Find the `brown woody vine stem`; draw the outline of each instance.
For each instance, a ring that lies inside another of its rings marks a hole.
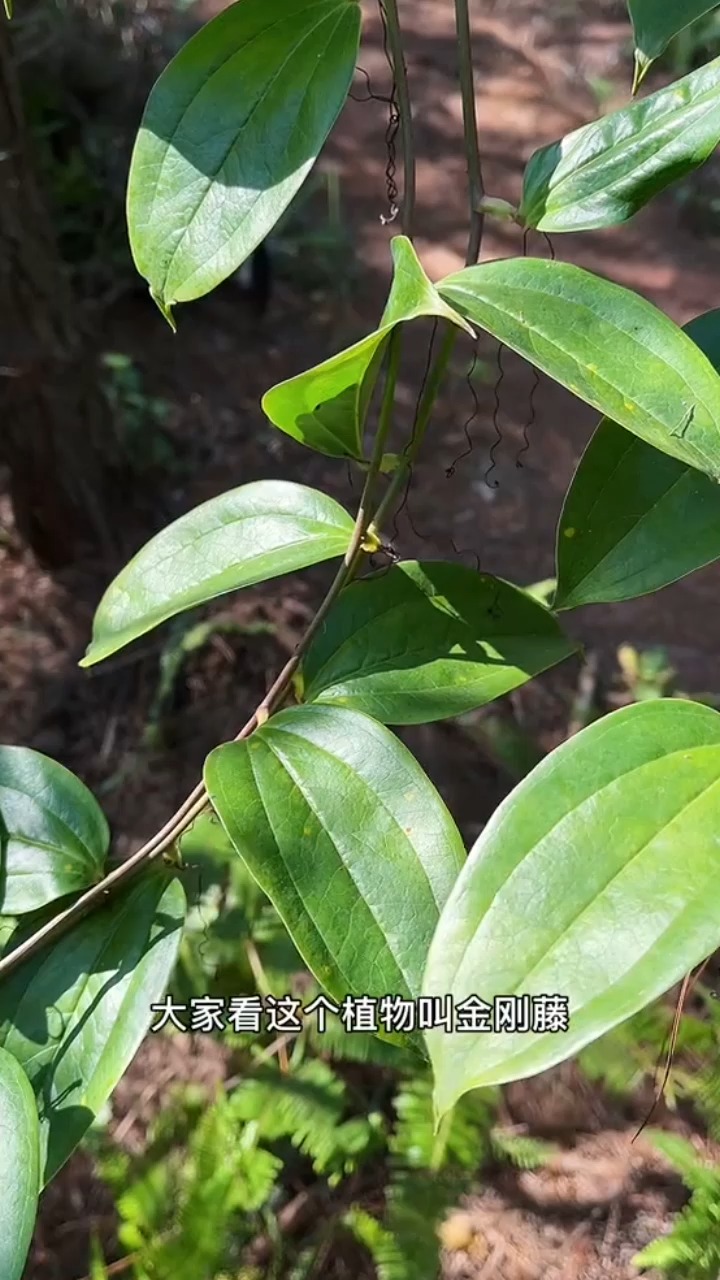
[[[302,658],[346,583],[353,577],[364,555],[377,548],[377,540],[367,541],[373,513],[373,496],[380,471],[385,447],[392,424],[400,354],[400,327],[393,331],[389,342],[383,399],[378,426],[353,531],[345,556],[325,597],[290,658],[249,719],[237,735],[235,741],[246,739],[278,708],[286,695]],[[199,783],[176,812],[160,830],[128,859],[83,894],[68,908],[54,917],[0,961],[0,980],[6,977],[24,962],[81,920],[94,909],[106,903],[111,895],[127,885],[145,866],[161,857],[179,838],[208,805],[208,796],[203,784]]]

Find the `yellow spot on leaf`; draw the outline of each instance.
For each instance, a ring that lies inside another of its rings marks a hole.
[[[569,527],[564,530],[564,536],[571,539],[571,538],[575,537],[576,533],[576,529],[573,527]]]

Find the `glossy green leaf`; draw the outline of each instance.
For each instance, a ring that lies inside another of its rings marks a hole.
[[[636,68],[635,89],[639,85],[652,62],[662,54],[673,38],[696,21],[717,7],[717,0],[627,0],[634,31]]]
[[[30,749],[14,746],[0,746],[0,915],[19,915],[41,908],[62,896],[87,887],[100,878],[109,843],[109,832],[105,818],[93,796],[80,780],[56,761]]]
[[[218,747],[206,761],[205,782],[214,807],[242,859],[278,911],[305,962],[330,995],[418,995],[427,950],[441,910],[465,857],[460,836],[440,797],[409,751],[385,728],[367,716],[351,710],[315,705],[280,712],[246,741]]]
[[[286,481],[257,481],[211,499],[168,526],[143,547],[108,587],[95,614],[92,641],[80,665],[91,666],[176,614],[230,592],[345,554],[352,534],[353,521],[334,500],[310,488]]]
[[[458,564],[432,562],[406,562],[350,585],[341,595],[324,628],[315,639],[303,663],[304,700],[351,707],[392,725],[426,723],[471,711],[512,690],[576,650],[551,613],[521,589]]]
[[[607,419],[599,425],[580,462],[566,498],[558,529],[557,555],[558,581],[554,607],[565,609],[588,604],[623,600],[654,592],[720,557],[720,488],[699,471],[661,453]],[[720,311],[712,311],[692,321],[685,330],[720,372]]]
[[[518,258],[470,267],[442,281],[438,288],[461,312],[595,408],[663,452],[700,469],[716,480],[720,478],[720,378],[706,357],[683,331],[649,302],[630,291],[575,266],[557,261]]]
[[[535,153],[527,166],[519,215],[525,225],[547,232],[573,232],[620,224],[631,217],[656,194],[706,161],[720,141],[720,58],[645,99],[599,119]]]
[[[40,1146],[38,1112],[32,1089],[26,1075],[14,1057],[0,1048],[0,1142],[2,1146],[2,1158],[0,1162],[0,1274],[4,1280],[21,1280],[33,1232],[40,1188]]]
[[[397,324],[425,316],[445,318],[471,332],[470,326],[440,296],[425,274],[410,240],[405,237],[395,237],[392,242],[394,269],[392,289],[378,329],[351,347],[319,365],[275,386],[265,394],[261,406],[275,425],[300,442],[328,456],[358,459],[362,457],[363,429],[368,406],[384,350],[391,333]]]
[[[206,294],[239,267],[270,232],[306,178],[346,98],[355,68],[360,29],[360,7],[350,0],[239,0],[211,21],[181,49],[157,81],[148,101],[132,157],[128,191],[128,220],[133,259],[163,311]]]
[[[437,1110],[444,1114],[466,1090],[531,1076],[559,1063],[661,995],[720,944],[720,900],[717,893],[720,796],[720,714],[704,706],[678,700],[659,700],[629,706],[591,725],[545,758],[499,807],[477,841],[444,910],[430,950],[423,989],[427,995],[453,994],[456,1026],[451,1034],[431,1031],[427,1039],[435,1074]],[[570,1015],[569,1029],[543,1033],[537,1021],[531,1031],[464,1032],[457,1029],[457,1005],[474,996],[491,1003],[499,995],[567,997]]]
[[[52,945],[24,962],[0,984],[0,1043],[23,1065],[38,1100],[43,1178],[46,1183],[68,1157],[111,1094],[155,1017],[150,1005],[161,1001],[175,965],[185,912],[185,895],[182,885],[162,872],[149,874],[100,910],[95,911]]]

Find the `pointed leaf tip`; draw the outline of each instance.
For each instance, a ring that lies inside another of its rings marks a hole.
[[[173,304],[165,302],[155,290],[151,284],[149,288],[150,295],[173,332],[177,334],[177,325],[172,310]]]

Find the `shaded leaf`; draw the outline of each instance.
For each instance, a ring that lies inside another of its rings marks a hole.
[[[227,593],[346,553],[354,522],[334,500],[310,488],[286,481],[258,481],[213,498],[169,525],[144,546],[108,587],[95,614],[92,641],[80,665],[86,667],[98,662],[176,614]]]
[[[205,763],[205,782],[214,807],[241,857],[278,911],[301,955],[320,983],[339,1001],[348,994],[417,996],[428,946],[441,910],[465,857],[460,836],[439,795],[410,753],[388,730],[360,712],[315,705],[281,712],[245,741],[216,748]]]
[[[8,1053],[0,1048],[0,1140],[2,1144],[2,1159],[0,1163],[0,1274],[4,1280],[21,1280],[33,1232],[40,1188],[40,1148],[38,1114],[32,1088],[19,1063]]]
[[[674,37],[700,18],[717,7],[717,0],[661,0],[627,0],[634,31],[636,70],[634,90],[639,85],[653,61],[662,54]]]
[[[304,700],[352,707],[388,724],[419,724],[454,716],[481,707],[573,653],[576,647],[563,633],[552,614],[517,587],[454,563],[406,562],[350,585],[343,591],[324,628],[315,639],[303,662]]]
[[[163,873],[148,874],[104,908],[94,912],[52,945],[25,961],[0,985],[0,1042],[23,1066],[34,1090],[40,1115],[41,1157],[45,1184],[63,1164],[104,1105],[135,1054],[154,1016],[150,1005],[161,1000],[173,970],[179,946],[186,905],[183,886]]]
[[[708,473],[714,480],[720,478],[720,377],[695,343],[664,314],[637,294],[572,265],[556,261],[517,258],[470,267],[442,281],[437,288],[464,314],[589,404],[663,452]]]
[[[599,119],[535,153],[527,166],[519,216],[525,225],[547,232],[571,232],[616,225],[630,218],[655,195],[705,162],[720,142],[720,58],[645,99]]]
[[[365,418],[386,343],[397,324],[425,316],[435,316],[447,319],[472,333],[470,327],[442,298],[426,276],[410,240],[405,237],[395,237],[392,242],[394,269],[392,289],[378,329],[354,345],[319,365],[275,386],[265,394],[261,406],[275,425],[300,442],[328,456],[360,459]]]
[[[62,896],[87,887],[100,878],[109,843],[109,832],[105,817],[90,791],[71,772],[55,761],[33,750],[15,746],[0,746],[0,914],[19,915],[42,908]]]
[[[360,7],[351,0],[241,0],[223,11],[185,44],[157,81],[148,100],[132,158],[128,191],[128,220],[133,259],[163,311],[206,294],[239,267],[270,232],[306,178],[346,98],[354,71],[360,32]]]
[[[678,700],[659,700],[626,707],[589,726],[552,753],[503,802],[479,837],[445,907],[430,949],[424,987],[426,995],[452,993],[456,1009],[472,995],[491,1003],[497,995],[560,996],[569,999],[569,1031],[531,1032],[429,1032],[426,1036],[435,1073],[437,1110],[444,1114],[466,1090],[532,1076],[564,1060],[668,990],[719,944],[720,908],[717,892],[717,821],[720,802],[720,715],[705,706]]]
[[[565,501],[558,529],[557,555],[558,579],[555,607],[565,609],[593,603],[625,600],[659,589],[720,557],[720,488],[699,471],[663,454],[606,419],[598,427],[582,457]],[[689,323],[684,329],[720,372],[720,311],[711,311]]]

